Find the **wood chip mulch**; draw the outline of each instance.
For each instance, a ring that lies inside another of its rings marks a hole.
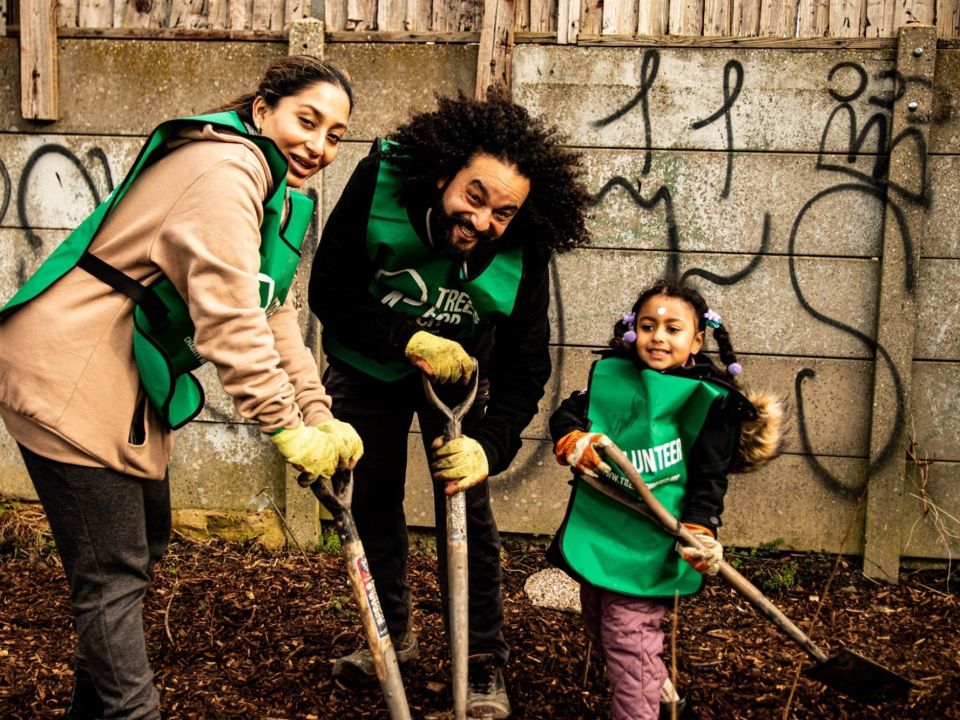
[[[705,720],[776,719],[960,719],[960,626],[956,578],[941,570],[904,572],[897,587],[865,578],[853,561],[842,561],[827,593],[823,592],[837,558],[819,554],[741,552],[731,555],[743,572],[805,632],[825,594],[812,637],[829,655],[842,645],[910,678],[916,685],[908,701],[864,706],[800,674],[811,660],[721,581],[711,580],[703,594],[681,602],[678,620],[667,618],[667,661],[674,635],[678,684],[698,718]],[[145,627],[165,718],[291,718],[318,719],[390,718],[377,687],[354,692],[340,687],[329,677],[332,660],[355,649],[360,641],[358,618],[339,553],[267,552],[255,544],[198,543],[176,535],[144,604]],[[74,638],[63,571],[45,536],[27,540],[0,525],[0,718],[61,718],[69,699]],[[505,542],[506,635],[514,654],[506,676],[516,719],[609,717],[602,663],[588,653],[578,616],[532,606],[522,591],[525,579],[547,565],[541,548],[514,538]],[[449,669],[431,546],[421,538],[410,556],[415,625],[420,634],[420,659],[402,669],[413,719],[434,720],[450,717]],[[0,519],[34,513],[35,507],[0,505]]]

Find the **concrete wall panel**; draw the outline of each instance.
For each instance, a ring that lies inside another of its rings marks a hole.
[[[842,357],[870,357],[871,350],[847,332],[820,321],[802,306],[800,296],[813,311],[871,338],[875,334],[875,303],[879,267],[874,260],[796,258],[792,261],[801,296],[792,287],[790,261],[780,256],[763,256],[756,270],[729,287],[716,288],[698,278],[696,284],[727,321],[739,352],[806,355],[815,347],[817,356]],[[666,253],[601,250],[580,250],[563,255],[557,262],[560,273],[559,292],[563,302],[550,308],[554,338],[559,342],[578,345],[603,345],[609,337],[612,320],[629,310],[638,292],[667,271]],[[721,276],[730,276],[749,267],[753,257],[733,254],[686,253],[680,257],[680,272],[698,269]],[[756,318],[757,303],[763,303],[763,320]]]
[[[868,101],[892,97],[893,81],[878,78],[893,66],[893,51],[808,51],[624,48],[576,48],[524,45],[516,48],[513,58],[513,96],[527,106],[554,119],[573,145],[594,147],[659,148],[694,148],[726,150],[729,143],[724,120],[694,127],[723,107],[725,96],[735,98],[731,111],[733,148],[749,150],[818,152],[826,122],[839,103],[836,97],[850,97],[853,110],[860,117],[873,114],[879,106]],[[828,152],[847,152],[849,121],[834,123],[822,147]]]
[[[585,160],[587,186],[597,199],[590,221],[595,246],[559,258],[550,314],[555,370],[517,461],[493,485],[495,508],[505,531],[552,533],[567,502],[566,472],[555,463],[547,437],[546,419],[563,398],[586,382],[592,348],[606,344],[614,317],[627,310],[639,288],[671,269],[692,273],[709,301],[726,319],[750,386],[767,387],[789,397],[793,411],[784,457],[758,473],[734,478],[728,498],[726,543],[753,544],[782,539],[791,547],[838,549],[852,520],[855,524],[842,549],[854,553],[861,545],[856,501],[864,483],[873,402],[873,387],[881,231],[906,211],[923,210],[923,219],[902,242],[922,244],[912,390],[904,420],[921,448],[937,461],[928,472],[926,516],[905,491],[902,517],[907,555],[944,557],[943,535],[930,520],[929,506],[940,507],[942,527],[957,534],[960,441],[954,420],[960,409],[960,337],[952,318],[960,313],[960,211],[957,158],[960,154],[960,50],[939,50],[934,109],[931,120],[927,174],[887,188],[881,138],[894,90],[893,51],[603,48],[519,46],[514,52],[514,97],[566,133]],[[0,234],[0,295],[5,299],[126,171],[148,130],[167,117],[205,110],[251,87],[271,58],[287,53],[286,42],[60,40],[60,121],[44,125],[20,120],[17,40],[0,37]],[[415,111],[434,107],[434,93],[473,92],[475,45],[328,44],[327,56],[350,72],[357,93],[351,128],[338,160],[310,190],[322,193],[324,218],[373,138],[387,132]],[[267,504],[263,488],[285,507],[285,471],[279,457],[253,424],[238,419],[211,366],[199,370],[209,401],[199,421],[180,431],[171,472],[175,506],[249,511]],[[433,522],[425,464],[416,432],[412,433],[408,511],[413,525]],[[11,438],[0,431],[0,491],[31,498],[33,492]],[[302,286],[317,236],[309,236],[297,297],[309,345],[316,346],[319,330],[310,319]]]

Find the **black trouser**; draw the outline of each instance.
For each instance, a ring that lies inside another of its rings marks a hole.
[[[151,579],[152,570],[167,548],[171,527],[169,481],[144,480],[110,470],[65,464],[42,457],[21,446],[20,450],[47,517],[69,584],[78,642],[75,658],[78,677],[90,679],[103,703],[103,718],[158,719],[158,696],[146,650],[142,617],[142,602]]]
[[[408,628],[410,615],[410,588],[407,576],[408,537],[403,505],[407,458],[407,438],[414,411],[418,416],[426,452],[433,439],[443,434],[443,419],[426,400],[419,373],[393,383],[382,383],[349,368],[330,363],[323,378],[326,391],[332,396],[334,417],[354,426],[364,442],[364,455],[355,470],[352,511],[391,635],[396,637]],[[469,594],[469,654],[493,653],[501,666],[506,664],[510,652],[502,634],[503,614],[499,536],[491,508],[488,482],[484,482],[466,491]],[[445,504],[444,484],[433,481],[438,567],[445,622],[448,618]],[[463,433],[468,436],[470,428],[483,413],[482,402],[478,402],[463,423]],[[463,387],[442,388],[444,402],[452,407],[463,395]]]

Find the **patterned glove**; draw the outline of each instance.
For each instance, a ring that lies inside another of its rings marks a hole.
[[[313,426],[320,430],[329,433],[334,437],[339,458],[338,469],[353,469],[363,454],[364,450],[362,440],[352,425],[335,419],[331,419]]]
[[[405,354],[412,363],[440,384],[469,381],[473,370],[473,361],[459,343],[432,334],[426,331],[418,331],[410,339],[405,349]]]
[[[677,549],[683,559],[689,563],[700,573],[713,576],[717,574],[720,562],[723,558],[723,548],[720,542],[714,538],[713,533],[707,528],[698,524],[690,523],[683,523],[684,527],[696,537],[703,547],[703,549],[696,548],[678,543]]]
[[[579,430],[574,430],[561,438],[555,445],[555,452],[558,462],[563,465],[569,465],[581,473],[594,477],[598,477],[594,469],[598,468],[604,472],[611,472],[610,466],[601,459],[596,450],[595,446],[604,447],[612,446],[612,441],[605,435],[601,433],[592,433]]]
[[[283,429],[269,437],[287,461],[298,470],[309,474],[311,482],[320,477],[328,480],[338,468],[339,455],[335,436],[316,427],[301,425],[292,429]]]
[[[448,482],[444,492],[449,495],[465,490],[486,480],[489,474],[488,462],[482,446],[475,440],[465,435],[445,443],[442,437],[436,438],[432,444],[434,451],[431,464],[434,479]]]

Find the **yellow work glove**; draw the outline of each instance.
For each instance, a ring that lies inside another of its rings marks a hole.
[[[362,440],[352,425],[335,419],[331,419],[313,426],[322,431],[329,433],[334,437],[339,458],[338,469],[353,469],[363,454],[364,450]]]
[[[405,349],[405,354],[412,363],[439,383],[467,382],[470,378],[473,368],[473,360],[459,343],[437,336],[425,331],[418,331],[410,339]]]
[[[442,436],[434,440],[432,447],[434,451],[431,465],[434,479],[448,482],[444,493],[451,495],[465,490],[486,480],[489,474],[489,466],[483,447],[475,440],[465,435],[446,442]]]
[[[682,558],[702,574],[715,575],[719,572],[719,564],[723,557],[723,548],[720,542],[714,538],[713,533],[707,528],[701,525],[692,523],[683,523],[684,527],[702,544],[703,550],[678,543],[677,549]]]
[[[307,473],[312,482],[319,478],[329,479],[338,468],[339,455],[335,436],[316,427],[301,425],[295,428],[283,429],[269,437],[286,460],[299,471]]]
[[[613,443],[607,436],[601,433],[594,433],[578,430],[574,430],[562,437],[555,445],[555,453],[559,463],[569,465],[584,474],[593,477],[597,477],[596,468],[608,473],[612,471],[610,466],[601,459],[595,448],[600,447],[608,447]]]

